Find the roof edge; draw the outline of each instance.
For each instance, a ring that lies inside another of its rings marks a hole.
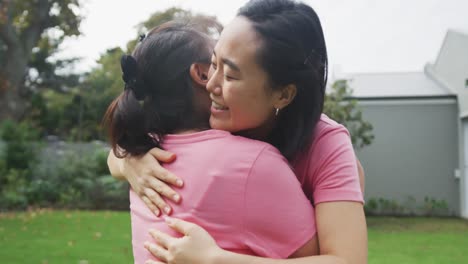
[[[438,99],[457,99],[457,95],[442,95],[438,96],[400,96],[402,97],[396,96],[392,96],[372,97],[346,97],[345,100],[350,100],[369,101],[373,101],[394,100],[426,100],[431,99],[429,100]]]
[[[434,64],[427,63],[424,67],[424,72],[427,77],[433,81],[440,87],[450,93],[456,96],[457,94],[457,92],[452,89],[444,80],[437,76],[437,74],[434,68]]]

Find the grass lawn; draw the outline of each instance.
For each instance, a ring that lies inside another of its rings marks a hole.
[[[69,263],[73,264],[132,263],[129,213],[119,212],[57,211],[41,210],[33,212],[0,214],[0,263],[33,263],[42,264]],[[468,263],[468,221],[456,219],[371,217],[367,219],[369,228],[369,264],[409,264],[422,263],[426,264],[463,263]]]
[[[89,211],[53,211],[43,210],[41,211],[22,213],[0,214],[0,263],[11,264],[21,263],[30,264],[51,264],[62,263],[70,264],[133,263],[130,228],[130,214],[125,212]]]
[[[369,264],[414,264],[418,263],[425,264],[468,263],[468,221],[451,218],[401,218],[379,217],[372,217],[367,219],[369,234]]]

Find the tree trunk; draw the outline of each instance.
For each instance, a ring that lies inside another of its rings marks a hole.
[[[15,90],[10,89],[1,94],[0,100],[0,122],[7,119],[16,120],[20,120],[24,115],[27,108],[27,102],[17,94]]]
[[[26,54],[19,49],[13,49],[6,57],[6,62],[4,66],[0,68],[0,121],[8,119],[19,121],[24,115],[29,103],[24,88],[25,69],[27,69],[27,59]]]
[[[2,18],[0,22],[0,36],[2,40],[7,47],[7,51],[4,55],[6,59],[0,67],[0,121],[7,119],[20,120],[24,115],[26,110],[30,103],[28,94],[25,90],[25,86],[24,82],[32,49],[37,43],[45,27],[46,22],[49,17],[48,13],[52,3],[46,0],[38,0],[35,4],[35,8],[32,9],[32,18],[31,25],[20,34],[17,33],[13,25],[12,10],[11,6],[12,2],[6,1],[0,13]]]

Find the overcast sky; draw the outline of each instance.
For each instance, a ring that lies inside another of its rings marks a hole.
[[[344,73],[421,71],[426,63],[435,61],[448,28],[468,34],[468,0],[304,0],[316,10],[321,19],[328,47],[330,64],[334,70],[338,70]],[[83,58],[82,62],[77,66],[77,70],[87,70],[96,65],[95,61],[106,49],[118,46],[124,47],[127,42],[136,37],[136,25],[145,20],[153,13],[175,6],[210,15],[216,15],[222,23],[228,23],[235,15],[237,9],[248,1],[242,0],[211,1],[203,0],[82,0],[84,20],[81,26],[82,36],[67,40],[63,46],[62,56],[78,56]]]

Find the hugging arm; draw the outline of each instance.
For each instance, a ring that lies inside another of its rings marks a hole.
[[[228,264],[310,264],[314,263],[321,264],[334,264],[341,263],[346,264],[340,258],[333,256],[318,256],[302,257],[305,255],[310,255],[310,252],[314,250],[317,245],[311,240],[290,256],[290,259],[271,259],[246,255],[235,253],[219,248],[213,238],[201,227],[195,224],[178,219],[167,218],[166,221],[169,226],[185,236],[179,238],[175,238],[161,232],[155,230],[151,230],[151,234],[159,244],[146,243],[145,246],[150,252],[161,260],[160,262],[154,261],[148,261],[147,264],[162,264],[160,263],[175,264],[189,263],[194,264],[217,264],[219,263]]]
[[[244,194],[239,197],[242,207],[239,213],[242,220],[239,224],[238,232],[232,237],[233,243],[249,250],[255,255],[278,259],[293,256],[297,257],[309,255],[315,255],[319,253],[316,233],[315,216],[314,210],[309,201],[302,191],[301,187],[287,161],[272,147],[266,147],[256,159],[254,165],[250,169],[243,188]],[[219,248],[207,232],[200,227],[180,220],[173,220],[188,225],[179,229],[183,233],[190,234],[197,237],[186,236],[180,239],[170,237],[153,229],[152,234],[156,236],[160,244],[169,243],[161,250],[155,252],[157,258],[168,263],[246,263],[242,255],[223,255],[225,251]],[[178,251],[170,251],[178,248],[174,244],[187,245],[181,251],[188,250],[192,253],[188,255],[180,251],[178,257],[171,257]],[[283,199],[275,199],[280,191],[286,194]],[[147,244],[146,246],[149,250],[159,246]],[[195,256],[197,260],[190,259]]]
[[[316,217],[317,229],[319,236],[320,256],[315,256],[285,260],[279,260],[247,256],[222,250],[215,244],[209,234],[200,227],[192,224],[174,220],[183,227],[179,227],[185,237],[177,239],[166,239],[172,243],[165,246],[166,248],[153,245],[149,248],[155,256],[167,255],[168,263],[187,263],[183,260],[190,260],[189,263],[256,263],[261,264],[280,263],[291,264],[314,263],[338,263],[361,264],[367,263],[367,232],[362,203],[350,201],[327,201],[319,202],[318,197],[314,197],[316,203]],[[337,140],[343,140],[349,146],[343,151],[330,151],[338,155],[327,155],[328,161],[321,161],[328,165],[321,167],[318,173],[322,179],[314,188],[323,191],[334,190],[336,186],[324,184],[327,178],[340,178],[344,175],[356,175],[359,170],[359,166],[346,133],[340,132],[338,133],[330,133],[329,137],[323,138],[318,146],[326,147]],[[150,178],[159,176],[149,168],[161,167],[153,155],[149,153],[138,159],[126,158],[117,162],[112,162],[112,156],[108,165],[122,174],[130,174],[125,178],[131,182],[131,178],[145,177]],[[133,182],[137,188],[152,188],[148,181],[137,180]],[[359,182],[362,190],[364,185],[362,181],[364,175],[362,169],[358,176],[354,177],[354,181]],[[347,162],[345,167],[341,160],[344,157]],[[324,153],[319,148],[317,153]],[[124,164],[119,167],[115,164]],[[115,172],[114,176],[119,176]],[[339,170],[335,168],[344,168]]]
[[[177,264],[181,263],[204,264],[215,264],[219,263],[228,264],[363,264],[367,263],[367,233],[362,204],[354,202],[332,202],[316,205],[316,219],[319,236],[320,256],[305,256],[301,249],[291,255],[289,259],[272,259],[239,254],[219,248],[213,239],[204,229],[197,225],[177,219],[167,218],[168,225],[175,230],[183,234],[183,238],[174,238],[156,230],[152,230],[151,234],[158,244],[146,243],[145,247],[154,255],[159,258],[162,262],[147,262],[151,263],[158,263]]]
[[[139,156],[127,156],[124,158],[117,158],[111,149],[107,161],[110,172],[114,178],[128,181],[132,188],[142,199],[145,203],[156,215],[160,215],[162,211],[167,214],[171,214],[171,209],[168,204],[164,201],[163,197],[171,200],[175,202],[180,202],[181,198],[170,186],[183,187],[183,181],[169,171],[163,168],[159,162],[165,163],[169,163],[175,160],[175,155],[166,151],[156,148],[143,155]]]
[[[228,264],[232,263],[273,264],[315,264],[330,264],[334,263],[353,264],[367,264],[367,230],[362,201],[362,186],[359,182],[358,167],[348,134],[345,130],[338,130],[328,134],[318,141],[314,148],[316,155],[311,154],[310,162],[316,162],[320,159],[321,164],[316,171],[313,171],[315,182],[309,187],[313,188],[317,229],[320,248],[320,255],[283,260],[262,258],[233,253],[221,249],[210,239],[211,243],[204,244],[209,236],[201,227],[175,219],[170,225],[186,236],[180,239],[166,238],[162,243],[160,238],[164,234],[152,232],[161,246],[154,245],[148,246],[151,252],[157,256],[166,256],[167,261],[161,263],[187,263],[179,260],[186,260],[190,263],[224,263]],[[199,248],[195,251],[191,251],[192,247]]]
[[[337,264],[360,263],[367,263],[367,261],[361,262],[350,262],[341,257],[332,254],[316,256],[308,256],[306,247],[314,247],[317,245],[312,245],[310,241],[300,249],[291,255],[289,259],[272,259],[234,253],[220,248],[216,244],[213,238],[209,235],[207,231],[195,224],[178,219],[167,218],[166,221],[169,226],[185,236],[179,238],[175,238],[161,232],[155,230],[151,230],[150,234],[154,237],[158,244],[146,243],[145,247],[155,256],[162,260],[160,261],[148,261],[147,264],[159,264],[163,263],[170,264],[180,264],[184,263],[201,264],[216,264],[220,263],[227,264]]]
[[[128,181],[132,187],[145,203],[155,214],[160,215],[160,211],[165,213],[165,208],[169,208],[169,214],[171,213],[169,205],[164,201],[167,199],[177,202],[182,199],[171,186],[182,187],[184,182],[175,175],[161,166],[160,163],[167,163],[171,162],[175,159],[175,155],[157,148],[153,148],[147,153],[139,157],[132,157],[128,156],[121,159],[116,157],[111,149],[107,162],[111,175],[118,180]],[[365,176],[363,168],[358,159],[356,159],[362,193],[364,192],[365,180]]]

